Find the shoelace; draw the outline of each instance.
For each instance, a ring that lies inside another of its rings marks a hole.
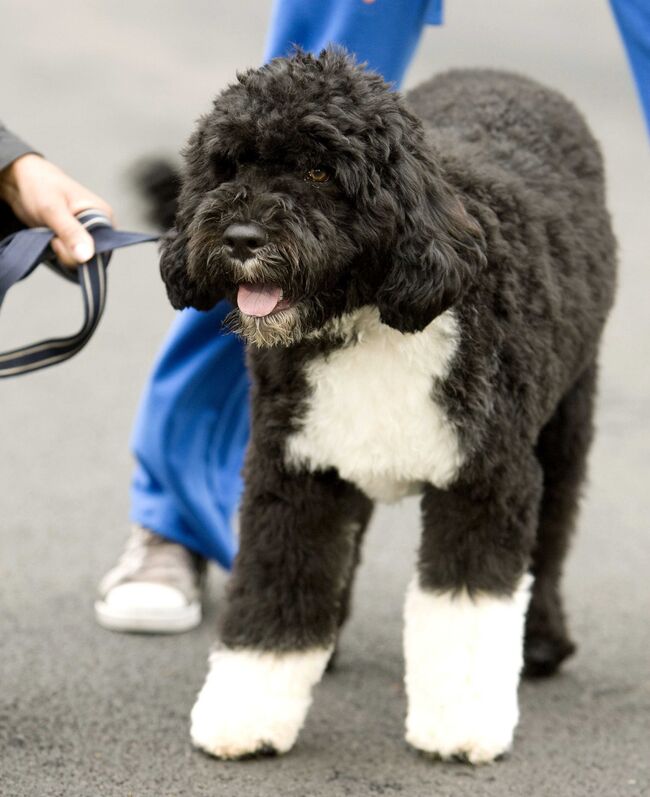
[[[76,334],[66,337],[48,339],[0,354],[0,379],[24,374],[60,363],[75,355],[86,345],[96,328],[104,310],[106,299],[106,275],[112,252],[116,249],[158,239],[157,235],[118,231],[114,229],[106,215],[96,210],[86,210],[76,216],[94,239],[96,253],[91,260],[75,269],[63,266],[55,258],[50,248],[54,233],[45,227],[21,230],[0,241],[0,307],[9,289],[15,284],[28,276],[41,264],[46,265],[61,277],[80,285],[84,304],[84,323]]]

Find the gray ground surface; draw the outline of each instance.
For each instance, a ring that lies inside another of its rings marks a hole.
[[[210,586],[206,621],[198,632],[174,638],[125,637],[100,630],[93,622],[92,601],[96,581],[113,560],[125,536],[130,462],[127,448],[130,420],[153,354],[171,316],[158,281],[154,247],[117,255],[113,264],[108,308],[103,326],[84,354],[64,367],[0,386],[0,490],[0,793],[3,797],[229,795],[434,795],[459,797],[637,795],[650,793],[650,598],[648,340],[649,149],[622,51],[605,2],[448,0],[448,25],[427,30],[408,84],[450,65],[484,64],[513,68],[560,87],[583,108],[603,144],[609,165],[611,205],[621,243],[622,277],[618,303],[605,340],[598,439],[593,453],[590,485],[567,578],[568,605],[580,652],[558,679],[521,688],[522,719],[513,754],[502,763],[480,769],[432,763],[409,752],[402,741],[401,605],[417,539],[417,507],[411,503],[379,512],[370,535],[358,587],[355,615],[344,636],[339,669],[318,688],[313,710],[296,749],[284,759],[223,764],[192,751],[187,738],[188,713],[202,680],[225,579],[216,572]],[[176,149],[212,96],[241,67],[258,62],[262,49],[268,3],[252,0],[175,3],[168,0],[58,2],[0,1],[2,116],[50,156],[113,203],[124,228],[141,224],[121,175],[138,154]],[[1,348],[52,329],[70,329],[76,292],[45,274],[15,291],[0,317]]]

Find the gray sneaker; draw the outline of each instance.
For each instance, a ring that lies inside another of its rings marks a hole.
[[[136,525],[132,529],[124,551],[115,567],[108,572],[99,585],[99,597],[95,604],[95,615],[98,623],[108,629],[125,632],[179,633],[195,627],[201,622],[201,596],[206,568],[206,560],[179,544],[172,542],[149,530]]]

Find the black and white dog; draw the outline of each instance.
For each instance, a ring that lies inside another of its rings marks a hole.
[[[163,246],[162,272],[173,306],[208,309],[224,297],[234,304],[230,325],[246,339],[253,382],[253,417],[241,519],[241,546],[232,578],[219,648],[210,657],[210,672],[191,715],[194,743],[217,757],[234,758],[268,750],[286,752],[295,741],[348,611],[352,580],[374,501],[391,501],[412,492],[422,495],[422,535],[417,572],[406,595],[404,640],[408,705],[406,739],[416,748],[445,758],[460,755],[475,763],[491,761],[509,748],[518,717],[517,690],[522,665],[532,674],[550,674],[574,648],[566,632],[558,585],[579,496],[591,434],[598,345],[614,291],[615,247],[605,204],[601,156],[579,113],[560,95],[522,77],[491,71],[456,71],[434,78],[404,99],[338,50],[315,57],[301,53],[245,73],[221,94],[189,140],[175,227]]]

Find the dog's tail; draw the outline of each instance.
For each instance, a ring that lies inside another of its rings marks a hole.
[[[146,158],[136,163],[131,172],[131,179],[139,194],[145,201],[145,213],[147,221],[164,231],[168,230],[173,226],[176,213],[181,182],[180,169],[167,159],[161,158]]]

